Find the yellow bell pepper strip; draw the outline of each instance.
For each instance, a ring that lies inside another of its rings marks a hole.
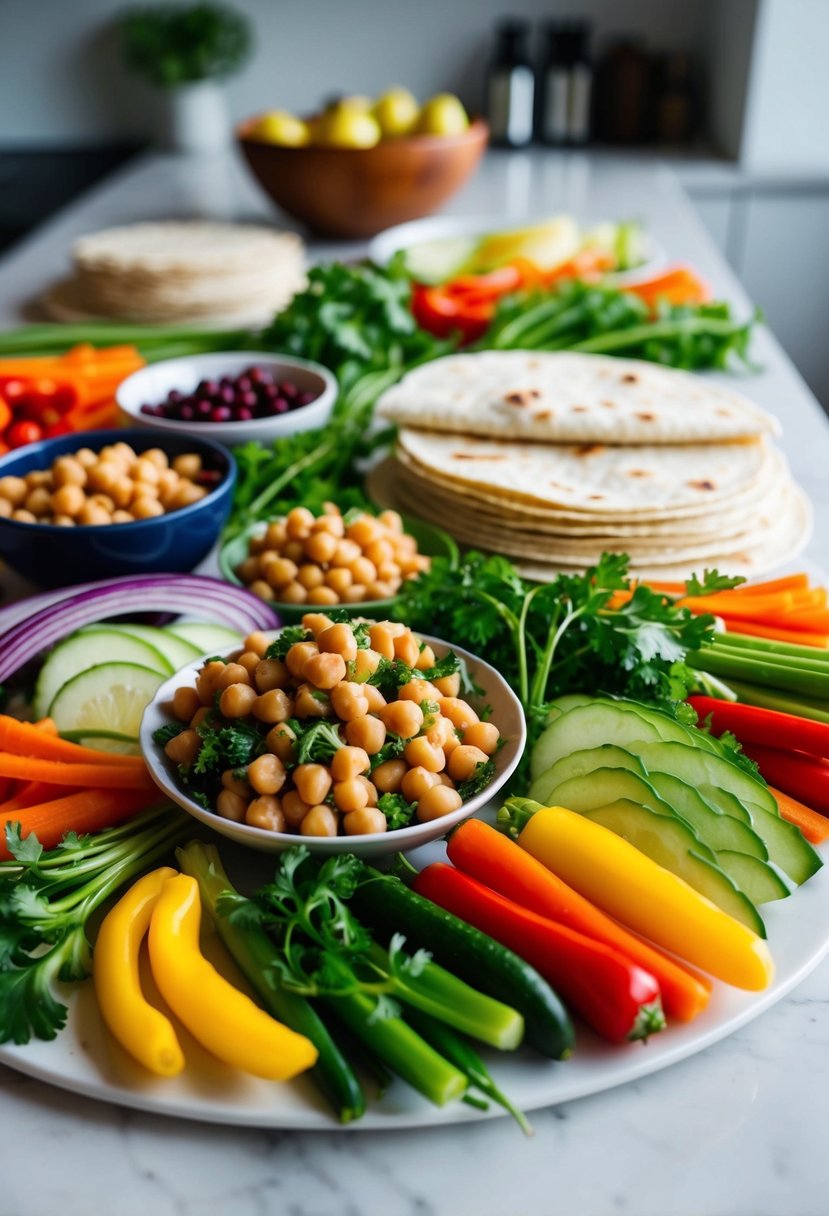
[[[221,1060],[233,1067],[268,1080],[288,1080],[316,1064],[318,1053],[311,1041],[272,1018],[244,994],[223,978],[201,953],[199,946],[201,910],[198,882],[189,875],[181,874],[166,880],[152,915],[149,932],[149,949],[152,972],[160,993],[175,1014],[199,1042]]]
[[[153,1073],[166,1077],[178,1075],[185,1066],[184,1055],[170,1020],[148,1002],[143,994],[139,974],[139,951],[150,924],[151,916],[165,881],[177,873],[171,867],[161,867],[145,875],[133,884],[106,916],[100,927],[93,954],[93,974],[97,1000],[103,1020],[115,1038],[126,1051]]]
[[[674,874],[664,869],[611,830],[561,806],[543,808],[529,799],[513,798],[499,811],[498,824],[516,838],[519,845],[569,885],[622,924],[719,979],[738,988],[756,991],[766,988],[773,980],[774,966],[767,946],[755,933],[725,913]]]

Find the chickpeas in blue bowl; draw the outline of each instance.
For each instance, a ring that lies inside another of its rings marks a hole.
[[[228,518],[236,476],[236,464],[227,449],[209,440],[187,436],[159,436],[141,428],[75,433],[33,444],[0,459],[0,553],[11,568],[40,586],[53,587],[127,574],[190,571],[208,554]]]

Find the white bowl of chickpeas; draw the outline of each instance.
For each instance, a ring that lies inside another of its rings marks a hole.
[[[449,535],[433,525],[386,509],[376,514],[357,508],[342,513],[335,503],[328,503],[317,517],[306,507],[295,507],[285,516],[255,523],[223,546],[219,555],[220,571],[226,580],[244,587],[273,605],[283,621],[298,621],[305,611],[335,607],[375,617],[387,614],[404,581],[429,568],[432,556],[457,557],[457,547]]]
[[[307,612],[299,624],[246,638],[243,649],[194,661],[161,686],[143,717],[139,738],[149,771],[163,792],[205,825],[236,842],[266,852],[279,852],[302,841],[314,853],[352,852],[366,858],[416,848],[439,837],[484,806],[506,782],[518,764],[527,736],[521,704],[502,676],[483,660],[446,642],[413,632],[398,622],[335,618],[322,612]]]
[[[61,586],[105,577],[164,571],[191,571],[213,547],[229,514],[237,469],[231,453],[223,446],[196,437],[174,436],[161,438],[149,431],[124,429],[75,433],[32,444],[0,459],[0,551],[10,567],[42,586]]]

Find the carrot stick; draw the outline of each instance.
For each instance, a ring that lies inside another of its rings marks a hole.
[[[690,1021],[706,1007],[711,991],[710,982],[629,932],[575,891],[512,841],[481,820],[469,819],[453,833],[448,844],[448,855],[456,867],[527,909],[618,950],[653,975],[659,983],[665,1012],[683,1021]]]
[[[726,627],[726,632],[738,635],[745,635],[765,638],[776,641],[806,645],[819,649],[829,648],[829,634],[810,632],[761,624],[753,621],[748,621],[735,617],[723,617]]]
[[[772,594],[781,591],[809,590],[809,576],[805,573],[797,573],[776,579],[758,583],[741,585],[737,588],[733,589],[733,593],[743,595]]]
[[[735,604],[735,597],[729,593],[725,592],[708,596],[687,597],[676,601],[678,606],[688,608],[698,613],[708,612],[718,615],[739,612],[742,618],[763,621],[771,614],[783,612],[794,607],[794,596],[799,593],[782,592],[766,596],[741,597]]]
[[[33,724],[37,729],[42,731],[46,734],[56,736],[59,734],[58,729],[53,719],[49,717],[44,717]]]
[[[142,761],[141,769],[119,763],[104,764],[90,763],[69,763],[57,760],[15,755],[7,752],[0,752],[0,775],[38,780],[51,784],[97,788],[151,790],[155,788]]]
[[[813,610],[797,610],[780,618],[780,622],[784,627],[811,632],[829,633],[829,612],[824,609],[815,609]]]
[[[7,715],[0,715],[0,751],[13,752],[20,755],[47,759],[91,764],[118,765],[137,772],[144,771],[144,762],[140,756],[130,756],[102,751],[76,744],[52,735],[38,725],[21,722]]]
[[[131,791],[127,792],[104,789],[86,789],[63,797],[16,812],[0,815],[0,860],[7,860],[11,857],[6,842],[6,826],[17,822],[21,823],[21,834],[24,838],[34,832],[44,849],[54,848],[68,832],[73,831],[82,834],[100,831],[132,816],[149,804],[153,796],[143,792]]]
[[[0,803],[0,815],[13,811],[18,811],[46,801],[63,797],[75,792],[75,788],[71,786],[60,786],[39,781],[32,781],[20,785],[16,793]]]
[[[770,786],[770,790],[777,802],[781,817],[800,828],[803,835],[813,844],[820,844],[829,838],[829,819],[806,806],[790,796]]]

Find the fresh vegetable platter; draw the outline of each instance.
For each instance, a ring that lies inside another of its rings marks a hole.
[[[400,1084],[371,1106],[358,1122],[338,1125],[310,1081],[301,1077],[288,1085],[277,1086],[223,1066],[186,1034],[182,1036],[190,1066],[179,1078],[153,1079],[106,1035],[90,985],[68,994],[70,1012],[67,1027],[56,1041],[0,1047],[0,1062],[44,1082],[78,1094],[153,1113],[230,1125],[303,1130],[391,1130],[472,1121],[504,1114],[498,1105],[482,1112],[459,1102],[440,1109]],[[801,982],[829,952],[829,875],[824,870],[807,883],[790,904],[773,906],[766,915],[770,946],[778,968],[773,985],[763,993],[746,993],[717,984],[708,1008],[690,1025],[673,1024],[646,1043],[603,1044],[590,1033],[579,1034],[572,1058],[563,1063],[552,1063],[526,1053],[487,1053],[487,1060],[498,1083],[520,1109],[530,1111],[607,1090],[668,1067],[716,1043],[763,1013]],[[266,879],[269,871],[250,852],[221,848],[234,881]],[[436,843],[411,855],[419,866],[445,857],[445,849]]]
[[[829,881],[821,852],[829,839],[829,591],[803,569],[746,582],[779,560],[769,547],[755,558],[747,529],[773,472],[790,551],[806,539],[804,506],[770,440],[777,423],[738,395],[652,363],[698,370],[746,357],[750,326],[736,324],[693,273],[639,282],[633,294],[574,264],[562,280],[528,271],[524,260],[456,275],[450,293],[487,292],[480,334],[429,323],[401,263],[332,265],[311,271],[309,284],[264,334],[233,336],[322,364],[337,379],[338,399],[326,427],[311,426],[267,445],[229,442],[239,481],[228,479],[227,559],[202,574],[146,572],[38,594],[0,609],[0,1060],[71,1090],[159,1113],[255,1126],[393,1128],[510,1114],[527,1133],[526,1111],[617,1085],[693,1054],[769,1008],[829,950]],[[89,526],[79,515],[85,488],[159,501],[154,524],[161,527],[167,455],[161,429],[152,463],[118,441],[76,452],[69,476],[78,517],[60,508],[67,539]],[[371,464],[396,438],[399,482],[418,482],[410,524],[372,493]],[[36,467],[3,482],[32,511],[54,492]],[[42,328],[5,338],[9,350],[42,359],[62,341]],[[143,358],[172,354],[170,338],[145,329],[117,339],[136,342]],[[426,546],[418,525],[432,499],[452,506],[432,522],[446,543]],[[221,401],[222,379],[200,381],[189,409]],[[175,353],[199,353],[197,332],[179,332]],[[117,544],[140,524],[98,528]],[[485,460],[501,471],[485,476],[469,462]]]

